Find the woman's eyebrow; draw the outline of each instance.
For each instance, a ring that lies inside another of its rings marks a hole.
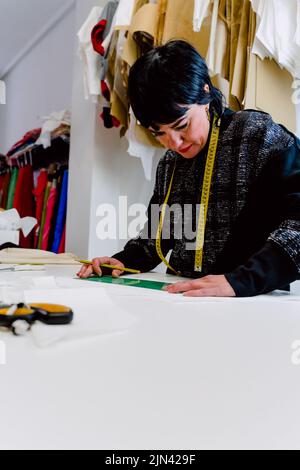
[[[179,119],[173,124],[171,125],[173,126],[169,126],[173,129],[176,128],[183,120],[187,118],[187,115],[185,115]],[[150,131],[158,132],[162,132],[160,131],[160,127],[157,127],[156,130],[153,126],[152,128],[152,130],[150,126]]]
[[[183,120],[187,118],[187,115],[184,115],[184,116],[175,122],[171,127],[173,129],[177,127]]]

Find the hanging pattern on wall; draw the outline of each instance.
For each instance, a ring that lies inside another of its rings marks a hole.
[[[291,98],[293,77],[300,68],[299,56],[300,7],[298,1],[280,2],[280,11],[276,11],[275,0],[187,0],[109,0],[103,10],[100,6],[93,9],[78,34],[80,55],[84,64],[85,97],[91,96],[95,102],[101,98],[102,108],[101,117],[106,128],[119,127],[121,136],[126,135],[129,143],[129,154],[136,156],[143,154],[148,157],[154,154],[158,144],[149,132],[137,124],[128,104],[127,93],[128,76],[130,68],[139,57],[151,48],[163,44],[172,39],[183,39],[191,43],[206,60],[215,85],[221,89],[232,109],[254,108],[267,111],[293,131],[296,127],[295,111]],[[279,29],[283,27],[278,21],[282,14],[289,40],[285,40],[284,55],[278,56]],[[273,49],[268,47],[268,37],[272,38]],[[280,111],[282,102],[286,103],[285,111]],[[274,77],[267,86],[269,76]],[[275,21],[270,20],[270,11]]]

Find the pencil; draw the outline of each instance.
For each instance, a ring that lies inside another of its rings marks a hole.
[[[107,268],[109,269],[123,271],[129,273],[136,274],[140,274],[140,271],[128,268],[123,268],[119,266],[117,266],[106,264],[101,264],[100,267]],[[92,262],[87,260],[79,260],[80,263],[86,265],[92,265]]]

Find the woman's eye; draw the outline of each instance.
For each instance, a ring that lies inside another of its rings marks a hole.
[[[164,133],[162,132],[151,132],[154,137],[160,137],[164,135]]]
[[[177,131],[182,130],[183,130],[187,128],[188,127],[188,123],[185,123],[185,124],[181,126],[176,128],[175,130],[179,130]]]

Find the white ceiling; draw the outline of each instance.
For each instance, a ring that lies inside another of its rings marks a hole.
[[[32,41],[54,17],[68,5],[73,2],[69,0],[0,0],[0,79],[7,69],[14,61],[18,56],[22,50],[26,50],[26,48]]]

